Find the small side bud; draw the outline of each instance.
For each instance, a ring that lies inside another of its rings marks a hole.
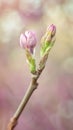
[[[51,37],[53,37],[54,36],[56,32],[56,28],[55,25],[51,24],[53,25],[51,25],[47,28],[47,32],[48,30],[50,34],[51,32]]]
[[[51,24],[53,25],[50,25],[47,29],[46,33],[45,34],[42,38],[41,43],[41,51],[40,52],[42,57],[48,52],[49,54],[49,52],[52,47],[54,43],[53,41],[55,41],[53,39],[55,35],[56,31],[56,29],[55,25]]]
[[[41,50],[40,51],[41,59],[39,64],[39,68],[42,69],[43,69],[43,66],[44,68],[49,54],[50,50],[54,44],[55,40],[54,37],[56,32],[56,28],[55,25],[51,24],[53,25],[50,25],[47,29],[46,33],[45,34],[42,38],[41,43]]]

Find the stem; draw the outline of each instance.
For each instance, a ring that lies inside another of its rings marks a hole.
[[[38,70],[34,77],[32,77],[32,79],[26,93],[23,98],[18,108],[13,116],[10,121],[8,125],[8,129],[6,130],[13,130],[17,123],[17,121],[19,118],[22,112],[26,105],[32,94],[37,87],[38,85],[37,81],[41,73],[44,68],[42,70]]]
[[[28,89],[27,90],[27,91],[22,100],[18,108],[13,117],[18,119],[23,110],[27,103],[33,92],[37,87],[38,84],[36,82],[32,82],[35,80],[33,78],[32,81]],[[35,83],[35,84],[34,85],[34,83]]]

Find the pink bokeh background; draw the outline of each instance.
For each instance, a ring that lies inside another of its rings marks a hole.
[[[29,85],[31,78],[24,51],[19,46],[19,40],[20,34],[26,30],[33,30],[36,32],[38,41],[36,49],[36,54],[37,65],[39,61],[40,41],[41,37],[44,33],[48,25],[52,23],[56,25],[57,31],[56,36],[56,40],[55,44],[50,53],[48,59],[46,66],[41,76],[38,81],[39,85],[37,90],[34,93],[29,101],[18,122],[18,124],[15,129],[16,130],[73,130],[73,0],[19,0],[0,0],[0,130],[6,130],[7,125],[10,119],[16,110]]]

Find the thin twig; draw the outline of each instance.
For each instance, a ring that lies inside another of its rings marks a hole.
[[[37,81],[42,71],[44,68],[42,68],[42,70],[38,70],[36,74],[33,76],[30,84],[25,95],[24,96],[18,108],[12,118],[11,118],[9,123],[8,126],[7,130],[13,130],[17,124],[17,122],[22,112],[26,105],[32,94],[37,87],[38,85]]]

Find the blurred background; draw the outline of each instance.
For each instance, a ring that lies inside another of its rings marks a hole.
[[[10,119],[16,110],[19,104],[27,89],[31,79],[31,77],[28,66],[26,62],[26,59],[24,50],[19,47],[19,42],[20,34],[26,30],[33,30],[36,32],[38,41],[36,49],[36,57],[37,63],[39,62],[40,40],[46,29],[49,24],[55,24],[57,29],[56,36],[56,40],[55,44],[50,53],[49,56],[46,66],[41,76],[38,81],[39,83],[38,89],[35,91],[28,103],[20,118],[17,126],[16,126],[15,130],[73,130],[73,0],[0,0],[0,130],[5,130]]]

